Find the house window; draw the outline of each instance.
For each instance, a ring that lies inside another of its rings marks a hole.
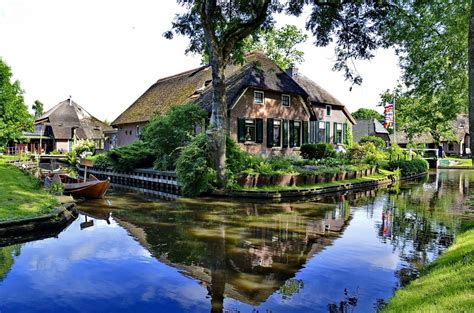
[[[136,136],[139,137],[140,133],[140,126],[136,126]]]
[[[277,147],[281,146],[281,124],[282,122],[279,120],[274,120],[273,125],[273,146],[277,146]]]
[[[289,107],[291,103],[291,99],[290,95],[282,95],[282,105],[286,107]]]
[[[300,147],[301,145],[301,122],[297,121],[294,121],[294,146],[296,147]]]
[[[323,122],[319,122],[318,137],[318,142],[322,142],[320,143],[326,142],[326,130],[325,123]]]
[[[454,151],[454,144],[453,143],[449,143],[448,146],[448,151]]]
[[[128,135],[128,131],[126,129],[125,131],[125,135]]]
[[[253,119],[246,119],[245,122],[245,141],[254,142],[256,141],[256,131],[255,120]]]
[[[334,142],[337,144],[342,144],[343,132],[343,124],[339,123],[335,123],[335,128],[334,133],[335,131],[334,137],[335,135]]]
[[[259,104],[263,104],[264,102],[264,92],[260,91],[254,91],[254,103]]]
[[[327,105],[326,108],[326,116],[331,116],[332,111],[332,107],[329,105]]]

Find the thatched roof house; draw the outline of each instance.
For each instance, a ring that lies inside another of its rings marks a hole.
[[[330,142],[336,144],[341,143],[344,131],[342,126],[348,121],[350,125],[356,123],[343,104],[321,87],[304,76],[296,76],[284,71],[265,55],[259,52],[253,52],[246,55],[244,64],[228,66],[226,70],[227,104],[229,111],[229,129],[231,136],[250,152],[263,154],[274,153],[286,153],[306,142]],[[165,113],[173,106],[193,102],[211,112],[213,92],[211,69],[208,65],[160,79],[147,90],[111,124],[117,128],[117,145],[128,145],[139,138],[140,130],[156,113]],[[315,131],[316,127],[322,127],[319,133]],[[309,121],[319,122],[314,124]]]
[[[111,127],[90,114],[82,107],[70,99],[59,103],[35,120],[36,129],[39,134],[43,128],[43,135],[48,136],[52,139],[50,147],[56,150],[66,152],[70,151],[73,145],[76,140],[87,139],[95,141],[97,149],[103,149],[104,143],[104,137],[103,132]]]

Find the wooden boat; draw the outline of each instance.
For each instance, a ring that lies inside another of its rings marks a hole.
[[[75,198],[83,198],[94,199],[103,198],[110,185],[109,179],[103,181],[99,180],[91,174],[86,182],[80,182],[76,178],[76,181],[72,180],[71,182],[70,176],[68,181],[64,183],[64,194],[73,196]]]
[[[62,175],[55,174],[52,179],[49,177],[50,182],[61,182],[64,187],[64,194],[73,196],[75,198],[81,198],[94,199],[103,198],[110,185],[109,179],[105,180],[98,180],[95,176],[89,175],[88,181],[82,182],[76,178],[71,177],[67,175]]]

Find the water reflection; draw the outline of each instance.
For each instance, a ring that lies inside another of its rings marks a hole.
[[[181,200],[177,202],[150,202],[133,195],[113,196],[106,200],[86,202],[80,205],[82,213],[78,220],[56,238],[32,242],[21,246],[12,246],[0,249],[0,295],[2,312],[49,312],[71,310],[90,312],[115,311],[149,312],[157,309],[169,312],[187,311],[200,312],[266,312],[328,312],[373,311],[384,304],[395,288],[403,285],[418,274],[419,268],[439,255],[452,241],[459,224],[459,215],[473,177],[460,172],[439,172],[422,181],[405,183],[390,190],[371,191],[303,202],[272,204],[241,203],[211,200]]]

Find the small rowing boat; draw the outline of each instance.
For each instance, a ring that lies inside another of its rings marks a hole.
[[[64,187],[64,194],[73,196],[75,198],[81,198],[94,199],[103,198],[110,185],[109,179],[105,180],[99,180],[95,176],[89,175],[88,181],[81,182],[79,179],[71,177],[67,175],[58,175],[56,173],[52,179],[52,182],[61,182]]]

